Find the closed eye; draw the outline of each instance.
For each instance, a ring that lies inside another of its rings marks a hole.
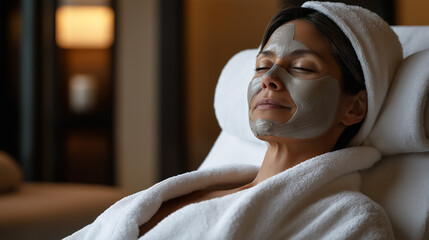
[[[269,70],[271,68],[269,67],[256,67],[255,70],[256,72],[265,70]]]
[[[292,67],[291,69],[298,71],[307,72],[315,72],[311,69],[302,67]]]

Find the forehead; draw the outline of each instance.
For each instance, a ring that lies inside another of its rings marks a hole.
[[[265,52],[275,53],[277,56],[282,58],[290,52],[300,49],[309,49],[304,44],[294,39],[295,31],[295,26],[292,22],[287,24],[284,24],[276,29],[270,37],[269,41],[266,45],[263,50]]]
[[[313,24],[307,21],[302,19],[298,19],[286,23],[276,29],[270,37],[268,42],[264,47],[263,51],[269,50],[274,52],[282,57],[289,52],[299,49],[309,49],[317,53],[324,58],[329,58],[333,57],[331,50],[330,45],[326,38],[316,29]]]

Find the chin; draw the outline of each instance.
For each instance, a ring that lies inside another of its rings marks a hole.
[[[285,137],[280,137],[272,135],[259,135],[261,136],[256,136],[258,139],[269,143],[280,142],[287,143],[291,143],[296,142],[294,143],[304,142],[312,139],[310,138],[304,139]]]
[[[278,122],[283,124],[289,121],[291,117],[292,116],[285,116],[285,114],[258,114],[256,115],[252,115],[250,118],[251,121],[255,121],[259,119],[271,120],[272,121]]]
[[[283,140],[287,138],[278,137],[273,135],[257,135],[259,136],[255,136],[259,139],[263,141],[270,142],[279,141],[283,139]]]

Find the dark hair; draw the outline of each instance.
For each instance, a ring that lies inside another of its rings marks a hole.
[[[285,23],[293,20],[302,19],[306,20],[313,24],[318,31],[327,39],[330,44],[332,52],[341,69],[342,83],[342,89],[346,94],[355,95],[360,91],[366,89],[362,68],[355,51],[352,45],[347,37],[339,27],[330,19],[325,15],[313,9],[297,7],[291,7],[282,10],[273,17],[266,29],[262,40],[261,49],[265,46],[273,32],[279,27]],[[334,148],[335,149],[340,149],[346,147],[350,140],[354,137],[361,127],[363,121],[362,121],[346,128],[339,138]]]

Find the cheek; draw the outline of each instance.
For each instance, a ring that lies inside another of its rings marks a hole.
[[[249,110],[252,105],[251,104],[253,98],[254,100],[254,96],[262,90],[262,76],[258,76],[258,77],[253,78],[249,84],[248,88],[247,97],[249,108]]]
[[[261,91],[260,91],[253,95],[253,96],[249,103],[248,108],[248,113],[251,120],[253,121],[260,117],[257,111],[255,111],[256,104],[262,97]]]

